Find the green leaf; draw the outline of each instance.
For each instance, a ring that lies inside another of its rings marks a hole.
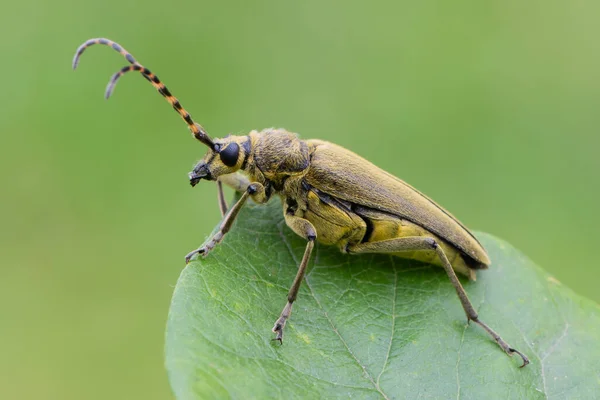
[[[455,291],[441,268],[383,255],[346,256],[333,247],[317,246],[285,333],[283,346],[273,340],[272,327],[286,302],[286,297],[305,247],[305,241],[295,235],[284,223],[280,201],[273,200],[268,206],[247,205],[223,243],[205,258],[190,263],[183,271],[175,289],[168,320],[166,340],[166,363],[171,385],[178,399],[249,398],[353,398],[368,399],[464,398],[483,399],[592,398],[600,393],[600,306],[574,294],[508,244],[487,234],[478,234],[493,262],[489,270],[479,272],[477,282],[462,282],[481,317],[511,345],[529,356],[531,364],[521,370],[519,357],[509,358],[482,329],[474,324],[468,325]]]

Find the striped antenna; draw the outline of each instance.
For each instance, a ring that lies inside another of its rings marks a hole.
[[[202,126],[194,121],[191,116],[181,105],[178,99],[172,95],[165,85],[161,82],[157,76],[148,69],[139,63],[130,53],[117,43],[105,38],[95,38],[87,41],[78,48],[73,59],[73,69],[77,68],[82,53],[89,47],[96,44],[100,44],[109,46],[124,56],[131,65],[124,67],[112,76],[106,88],[105,97],[108,99],[111,95],[117,82],[121,76],[130,71],[138,71],[143,75],[172,106],[187,124],[195,138],[209,147],[214,150],[215,145]]]

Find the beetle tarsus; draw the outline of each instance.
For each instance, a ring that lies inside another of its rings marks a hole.
[[[524,363],[519,367],[522,368],[530,363],[529,359],[523,353],[512,347],[506,342],[492,329],[486,324],[477,318],[471,318],[474,322],[483,328],[496,342],[505,352],[508,355],[512,357],[515,353],[519,355]]]
[[[284,330],[287,319],[287,318],[283,316],[279,316],[281,317],[276,321],[272,330],[276,335],[276,336],[273,340],[279,341],[281,345],[283,342],[283,330]]]
[[[517,350],[513,348],[509,348],[509,355],[511,355],[511,357],[513,353],[519,354],[518,355],[522,358],[523,364],[518,368],[522,368],[529,364],[530,362],[527,356],[524,355],[524,354]]]
[[[187,254],[185,257],[186,264],[188,264],[196,254],[201,255],[206,255],[207,252],[205,248],[203,247],[201,247]]]
[[[280,316],[275,323],[272,330],[276,335],[275,340],[282,342],[283,336],[283,332],[285,328],[286,323],[289,318],[291,314],[292,308],[292,302],[288,301],[282,312]]]
[[[190,264],[189,263],[195,254],[196,255],[198,252],[198,250],[195,250],[189,253],[185,256],[185,263],[188,264]]]
[[[219,243],[220,243],[224,235],[220,231],[211,238],[211,240],[203,246],[191,252],[186,255],[185,260],[186,260],[186,264],[189,263],[193,256],[197,254],[203,256],[201,257],[206,257],[213,248]]]

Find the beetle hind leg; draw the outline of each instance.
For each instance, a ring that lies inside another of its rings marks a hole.
[[[435,251],[440,259],[441,263],[456,291],[465,312],[468,321],[473,321],[484,329],[509,356],[516,354],[520,356],[523,362],[521,368],[530,363],[529,359],[522,353],[512,347],[507,343],[492,329],[480,319],[468,297],[443,249],[436,240],[430,237],[420,237],[404,237],[375,242],[368,242],[354,245],[347,248],[348,253],[395,253],[405,251],[428,250]]]

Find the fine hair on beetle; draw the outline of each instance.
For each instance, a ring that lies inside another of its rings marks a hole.
[[[499,334],[482,321],[469,299],[456,273],[475,281],[477,270],[488,268],[491,263],[486,251],[472,233],[456,218],[429,198],[408,184],[347,149],[319,139],[301,140],[296,134],[283,129],[254,130],[245,135],[230,135],[223,138],[211,138],[202,126],[196,122],[155,74],[141,64],[119,44],[103,37],[85,41],[77,50],[73,60],[73,69],[77,67],[81,55],[89,47],[96,44],[109,46],[121,54],[129,64],[112,75],[105,92],[105,97],[110,98],[119,79],[125,74],[132,71],[138,72],[153,85],[183,119],[195,138],[209,148],[206,153],[189,174],[190,185],[195,186],[202,180],[215,181],[218,189],[218,204],[223,218],[216,233],[202,245],[185,256],[186,264],[198,255],[205,257],[220,243],[231,228],[240,210],[249,198],[258,204],[264,204],[274,195],[281,197],[285,222],[290,229],[306,240],[305,251],[287,296],[287,301],[273,327],[274,339],[282,343],[284,330],[311,257],[315,242],[338,247],[340,251],[350,254],[382,253],[421,261],[441,266],[455,289],[468,321],[472,321],[484,329],[507,355],[519,355],[523,367],[529,363],[528,357],[504,341]],[[241,193],[236,203],[228,208],[223,193],[223,184]]]

